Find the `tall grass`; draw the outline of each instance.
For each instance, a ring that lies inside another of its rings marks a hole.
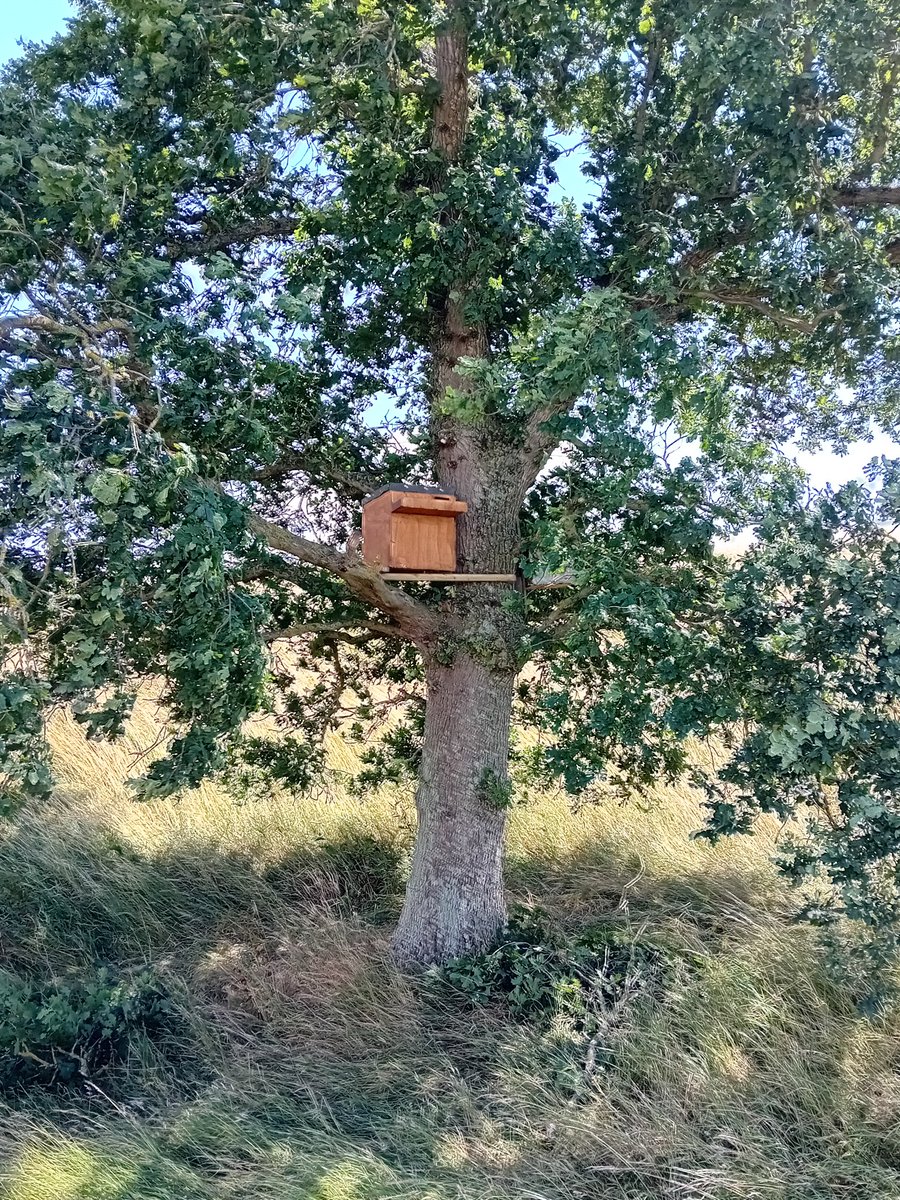
[[[414,826],[409,797],[391,788],[351,800],[341,781],[356,766],[353,750],[335,737],[320,795],[302,802],[277,793],[242,805],[208,784],[177,802],[136,805],[122,782],[158,729],[158,716],[148,702],[140,707],[124,744],[88,747],[75,726],[61,718],[52,731],[64,781],[52,803],[21,815],[0,843],[0,953],[5,967],[24,976],[60,977],[105,963],[126,970],[152,963],[174,999],[177,1014],[162,1039],[135,1039],[126,1060],[74,1092],[35,1091],[9,1096],[0,1112],[0,1193],[8,1200],[375,1200],[626,1198],[686,1200],[896,1200],[900,1195],[900,1020],[863,1022],[845,988],[829,978],[813,933],[790,922],[790,903],[770,868],[774,829],[713,849],[688,837],[699,823],[697,798],[687,790],[667,790],[652,807],[607,801],[572,812],[557,795],[524,795],[511,814],[509,885],[515,899],[544,906],[562,927],[600,919],[666,948],[671,965],[664,994],[630,1004],[611,1020],[598,1047],[560,1017],[549,1029],[513,1022],[500,1010],[468,1008],[441,989],[397,975],[386,954]]]

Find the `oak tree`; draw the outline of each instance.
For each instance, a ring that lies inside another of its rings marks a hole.
[[[814,814],[787,866],[799,878],[818,871],[838,890],[837,911],[884,923],[898,846],[894,783],[897,562],[884,529],[897,487],[890,465],[881,502],[859,487],[809,506],[783,446],[843,443],[898,422],[895,311],[900,243],[899,39],[896,0],[403,0],[82,0],[66,34],[10,64],[0,87],[0,343],[4,636],[0,729],[7,803],[50,787],[42,717],[51,704],[69,704],[92,737],[121,734],[140,678],[162,678],[173,740],[135,785],[142,797],[164,797],[215,772],[303,787],[319,770],[321,734],[344,717],[345,696],[357,692],[359,721],[378,724],[396,702],[407,714],[369,754],[371,771],[394,768],[392,748],[418,764],[418,835],[394,952],[402,964],[440,961],[491,941],[504,919],[502,864],[513,710],[543,734],[529,768],[578,792],[599,777],[631,788],[692,768],[685,739],[718,730],[734,749],[708,787],[712,836],[749,827],[757,811]],[[360,557],[356,536],[363,497],[390,481],[437,486],[468,503],[458,522],[458,571],[520,576],[517,583],[409,584],[388,580]],[[758,523],[761,548],[737,566],[714,552],[713,539]],[[247,717],[275,709],[283,737],[254,738]],[[558,185],[561,163],[581,180],[574,197]],[[296,677],[269,651],[289,641]],[[567,588],[531,586],[560,573]]]

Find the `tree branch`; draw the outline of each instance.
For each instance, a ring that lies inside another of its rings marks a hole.
[[[273,550],[338,576],[358,598],[386,613],[396,621],[400,630],[408,639],[418,643],[428,641],[438,626],[431,610],[400,590],[391,587],[381,576],[379,572],[358,558],[351,558],[332,547],[312,541],[253,513],[248,513],[248,526]]]
[[[824,319],[837,314],[838,310],[834,308],[821,310],[809,319],[782,312],[776,309],[758,294],[736,290],[723,289],[719,290],[701,290],[681,291],[680,299],[717,303],[725,306],[742,307],[757,311],[775,323],[802,333],[813,334]]]
[[[0,350],[20,358],[39,358],[52,361],[62,369],[73,369],[78,363],[73,349],[68,357],[60,353],[61,348],[48,344],[46,338],[63,337],[79,342],[80,352],[90,365],[89,369],[101,371],[120,382],[130,382],[144,388],[150,383],[151,375],[135,352],[135,331],[129,322],[119,319],[109,319],[92,323],[80,321],[72,315],[67,323],[41,313],[29,313],[0,318]],[[114,364],[96,343],[112,333],[127,347],[127,361]],[[35,338],[7,336],[10,334],[36,334]]]
[[[273,550],[286,554],[310,565],[340,575],[345,571],[347,565],[343,554],[333,547],[307,539],[252,512],[248,516],[248,523],[251,529],[255,533]]]
[[[563,619],[569,621],[573,610],[584,600],[596,591],[596,585],[588,584],[571,593],[551,607],[533,627],[538,630],[550,632],[555,632],[557,624]]]
[[[522,456],[522,486],[523,494],[529,490],[547,463],[553,451],[560,441],[558,435],[548,432],[545,425],[555,416],[567,412],[575,396],[559,397],[555,403],[541,406],[528,416],[525,425],[525,435]]]
[[[70,370],[77,364],[73,358],[61,355],[57,349],[51,346],[45,341],[40,339],[32,340],[19,339],[6,336],[0,336],[0,351],[17,358],[26,359],[35,359],[52,362],[61,370]]]
[[[701,270],[720,254],[752,240],[754,231],[752,223],[740,228],[725,230],[713,239],[686,252],[674,265],[675,272],[681,276]],[[900,206],[900,186],[848,186],[826,193],[825,198],[837,208],[864,210],[872,208]],[[898,259],[892,253],[896,242],[887,247],[889,262],[897,265]],[[730,204],[741,198],[736,197],[716,198],[721,202],[724,198]]]
[[[366,480],[325,464],[310,465],[306,460],[302,451],[290,450],[284,453],[274,462],[254,473],[252,477],[255,481],[263,483],[272,480],[277,480],[296,472],[305,472],[311,476],[326,479],[360,497],[365,497],[377,487],[375,480]]]
[[[112,319],[92,324],[80,324],[67,325],[41,314],[23,314],[10,317],[0,318],[0,334],[23,330],[74,337],[83,342],[90,337],[99,337],[111,332],[121,333],[130,344],[133,334],[132,327],[125,321]]]
[[[701,270],[722,253],[746,243],[752,238],[752,227],[746,226],[742,228],[724,231],[720,236],[711,241],[703,243],[688,251],[674,263],[674,272],[679,276],[694,273]]]
[[[836,189],[827,194],[826,198],[830,200],[836,207],[858,209],[900,206],[900,186],[869,186],[861,187],[850,186]]]
[[[647,59],[641,89],[641,93],[634,120],[634,139],[635,145],[639,150],[643,146],[648,106],[649,101],[661,55],[659,31],[654,29],[649,38]]]
[[[350,636],[347,631],[356,629],[365,630],[377,636],[411,640],[409,635],[398,626],[363,620],[353,620],[345,622],[330,622],[306,624],[300,623],[266,634],[264,639],[268,642],[287,640],[307,634],[327,634],[339,637],[343,640],[355,645],[364,646],[368,639]]]
[[[294,235],[303,223],[305,217],[294,215],[283,215],[244,221],[232,226],[218,229],[203,228],[179,240],[174,240],[166,245],[166,256],[173,259],[189,258],[198,255],[208,254],[234,246],[245,246],[259,239],[287,238]]]

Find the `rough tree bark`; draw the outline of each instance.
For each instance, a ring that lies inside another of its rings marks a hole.
[[[508,753],[512,703],[523,631],[523,619],[515,589],[505,586],[470,584],[456,588],[456,598],[446,620],[423,646],[427,684],[425,736],[417,799],[419,830],[405,903],[395,939],[395,957],[404,965],[441,962],[489,944],[505,921],[502,875],[505,805],[509,798]],[[475,430],[446,420],[440,423],[440,444],[435,455],[440,486],[466,500],[469,508],[458,529],[458,565],[467,572],[513,572],[519,551],[518,519],[522,501],[522,449],[508,444],[500,431],[487,422]]]
[[[404,907],[394,939],[394,956],[404,967],[444,961],[490,944],[505,921],[502,866],[508,784],[508,752],[512,702],[522,630],[510,587],[471,584],[458,588],[442,629],[422,646],[426,669],[427,703],[423,757],[417,794],[418,834]],[[471,425],[441,411],[448,388],[465,393],[470,382],[457,370],[461,357],[480,358],[489,353],[489,333],[482,323],[467,314],[467,279],[461,278],[436,308],[431,355],[432,435],[437,482],[468,503],[468,512],[458,523],[458,568],[467,572],[513,572],[519,553],[518,521],[523,495],[523,449],[488,419]],[[451,4],[447,25],[435,41],[435,69],[440,91],[434,114],[433,143],[449,169],[461,161],[468,121],[467,37],[459,5]]]
[[[446,961],[466,952],[484,947],[494,938],[505,917],[502,863],[505,819],[502,782],[506,779],[513,675],[501,677],[467,654],[459,654],[451,665],[428,668],[425,740],[417,797],[418,832],[404,909],[394,937],[394,956],[403,967]]]

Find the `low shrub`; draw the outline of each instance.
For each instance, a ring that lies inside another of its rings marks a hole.
[[[146,970],[129,977],[117,977],[103,967],[86,976],[40,981],[0,972],[0,1088],[7,1091],[30,1086],[76,1086],[124,1056],[135,1037],[159,1028],[172,1013],[172,1005],[160,983]]]
[[[460,957],[435,973],[441,982],[479,1006],[500,1003],[516,1019],[545,1023],[557,1013],[570,1017],[580,1028],[588,1029],[640,993],[657,992],[662,984],[666,957],[659,947],[624,939],[620,932],[601,926],[591,926],[571,935],[554,931],[542,911],[515,909],[498,944],[484,953]]]

